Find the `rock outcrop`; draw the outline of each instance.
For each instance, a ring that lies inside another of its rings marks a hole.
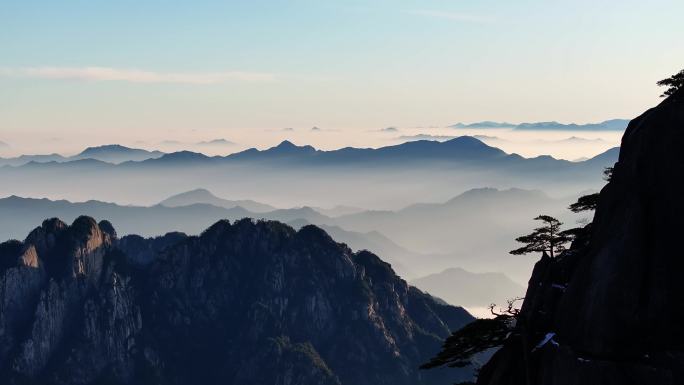
[[[516,333],[481,371],[477,384],[488,385],[517,384],[529,385],[632,384],[680,384],[684,382],[684,290],[681,277],[684,270],[684,259],[676,243],[684,229],[684,89],[631,122],[624,135],[619,160],[616,164],[610,181],[601,192],[599,204],[587,238],[578,240],[570,250],[555,260],[543,258],[535,267],[519,319]]]
[[[443,338],[473,319],[464,309],[445,305],[412,287],[394,273],[390,266],[369,252],[354,253],[318,228],[309,225],[298,231],[277,222],[220,221],[196,238],[174,233],[150,240],[130,235],[119,240],[112,224],[81,217],[69,226],[56,219],[46,221],[22,242],[12,241],[0,244],[0,378],[7,384],[275,384],[286,385],[441,384],[453,379],[452,371],[420,372],[417,366],[437,351]],[[459,373],[463,380],[473,376],[470,368]]]

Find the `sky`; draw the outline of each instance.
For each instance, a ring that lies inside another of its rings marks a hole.
[[[477,0],[306,0],[196,1],[6,0],[0,2],[0,142],[0,156],[21,153],[74,152],[87,145],[118,143],[149,148],[172,142],[180,145],[221,138],[237,143],[234,148],[268,147],[285,138],[323,148],[384,145],[394,141],[383,128],[397,127],[396,136],[426,133],[448,135],[448,124],[486,120],[520,122],[551,120],[582,123],[634,117],[658,102],[661,91],[654,83],[684,68],[684,24],[680,20],[684,7],[682,0],[622,1]]]

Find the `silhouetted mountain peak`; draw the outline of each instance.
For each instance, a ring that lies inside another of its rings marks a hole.
[[[482,122],[468,123],[470,124],[462,123],[458,123],[448,127],[452,128],[513,128],[517,125],[505,122],[483,121]]]
[[[385,282],[394,279],[399,279],[393,270],[390,264],[385,262],[376,255],[366,250],[360,250],[354,257],[355,262],[364,267],[365,274],[375,282]]]
[[[580,124],[572,123],[565,124],[553,121],[530,123],[521,123],[514,128],[517,130],[556,130],[579,131],[620,131],[624,130],[629,122],[629,120],[623,119],[613,119],[595,123]]]
[[[330,245],[335,243],[335,242],[326,231],[317,226],[309,224],[304,226],[297,232],[297,236],[301,238],[303,241]]]
[[[503,128],[521,130],[556,130],[579,131],[620,131],[625,129],[630,120],[623,119],[612,119],[595,123],[580,124],[570,123],[566,124],[555,121],[535,122],[515,124],[501,122],[485,121],[468,124],[458,123],[448,127],[455,128],[469,128],[473,129],[482,128],[502,129]]]
[[[274,147],[283,149],[288,148],[295,148],[297,147],[295,144],[288,140],[284,140],[276,146]]]
[[[269,205],[250,200],[228,200],[218,197],[208,190],[203,188],[200,188],[174,195],[158,203],[163,206],[170,207],[192,206],[198,204],[207,204],[228,209],[236,209],[240,208],[250,212],[261,213],[275,210],[275,208]]]
[[[215,139],[207,141],[202,141],[197,143],[197,145],[206,146],[218,145],[229,146],[231,146],[237,144],[233,142],[223,138],[217,138],[219,139]]]
[[[413,280],[412,284],[435,295],[451,304],[458,303],[462,306],[479,308],[480,312],[485,305],[493,303],[504,305],[506,300],[523,295],[525,291],[524,287],[516,283],[503,273],[494,272],[476,273],[458,267],[454,267]]]
[[[181,198],[181,197],[185,198],[201,200],[208,199],[217,199],[219,198],[208,190],[203,188],[199,188],[182,193],[178,194],[171,198]]]
[[[130,161],[139,161],[161,157],[164,153],[157,151],[150,151],[142,149],[131,148],[117,144],[109,144],[107,145],[89,147],[80,153],[67,159],[72,161],[84,159],[94,159],[106,162],[119,163]]]
[[[98,225],[102,232],[113,239],[117,239],[117,233],[115,229],[111,223],[107,220],[103,220],[98,223]]]
[[[491,197],[500,197],[500,199],[515,197],[523,198],[528,200],[533,199],[549,199],[549,197],[543,192],[539,190],[528,190],[516,188],[504,189],[500,189],[488,187],[470,189],[446,202],[447,205],[470,200],[475,200],[494,199]]]
[[[57,218],[52,218],[50,219],[46,219],[41,225],[30,232],[24,242],[28,244],[32,244],[44,248],[52,247],[60,234],[67,229],[68,225]]]
[[[455,138],[448,140],[442,143],[452,146],[464,146],[475,148],[494,148],[487,145],[480,140],[472,136],[460,136]]]
[[[280,144],[265,151],[265,152],[282,154],[295,153],[304,153],[315,152],[316,150],[315,148],[309,145],[302,146],[298,146],[288,140],[283,140]]]
[[[211,159],[210,157],[201,153],[194,152],[185,150],[187,151],[180,151],[166,154],[157,159],[151,159],[147,162],[187,162],[207,160]]]
[[[592,157],[585,161],[589,163],[603,163],[607,161],[613,161],[613,162],[617,160],[620,153],[620,147],[616,147],[608,149],[604,152]]]
[[[487,161],[508,156],[505,152],[497,148],[489,146],[478,139],[471,136],[461,136],[442,142],[430,140],[419,140],[406,142],[396,146],[384,147],[373,151],[378,155],[378,160],[386,160],[388,156],[419,160],[440,159],[447,161],[463,161],[480,160]]]
[[[136,151],[133,149],[117,144],[108,144],[110,145],[105,145],[88,147],[78,154],[82,156],[87,156],[96,155],[103,152],[121,152]]]

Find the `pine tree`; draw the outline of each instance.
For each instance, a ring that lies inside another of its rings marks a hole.
[[[573,239],[570,235],[561,231],[562,223],[557,219],[547,215],[540,215],[534,219],[543,222],[542,226],[537,228],[530,234],[516,238],[517,241],[526,245],[513,251],[509,252],[514,255],[521,255],[535,252],[548,253],[552,259],[556,254],[565,250],[565,245]]]
[[[662,81],[657,82],[657,85],[663,87],[669,87],[660,97],[665,97],[670,96],[677,92],[679,89],[684,88],[684,69],[678,73],[674,75],[669,78],[661,80]]]
[[[577,202],[574,203],[569,206],[569,210],[575,213],[579,213],[585,211],[593,211],[597,208],[600,196],[599,192],[580,197]]]

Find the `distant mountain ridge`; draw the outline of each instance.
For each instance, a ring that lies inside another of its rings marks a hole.
[[[516,279],[527,272],[528,264],[523,260],[518,263],[506,257],[507,250],[514,246],[514,238],[532,225],[531,220],[540,211],[556,216],[565,222],[572,221],[571,213],[565,209],[574,199],[553,199],[539,191],[516,189],[501,190],[490,188],[482,188],[468,191],[441,203],[417,203],[395,211],[364,210],[333,217],[323,214],[310,206],[257,212],[235,205],[238,201],[221,199],[201,189],[177,196],[152,206],[121,205],[98,201],[72,202],[64,200],[35,199],[13,196],[0,199],[0,239],[16,238],[29,231],[36,222],[47,216],[63,218],[70,221],[81,215],[88,215],[99,220],[106,218],[117,223],[121,234],[138,234],[146,237],[159,235],[175,230],[190,234],[197,234],[212,223],[221,219],[237,220],[247,218],[277,220],[298,227],[313,224],[322,227],[355,250],[367,249],[384,256],[406,278],[414,278],[455,266],[477,271],[508,271]],[[260,208],[265,208],[262,204],[247,200]]]
[[[483,121],[482,122],[466,123],[457,123],[448,127],[452,128],[514,128],[518,125],[514,124],[505,122]]]
[[[555,121],[528,123],[513,124],[504,122],[493,122],[489,121],[470,123],[471,124],[459,123],[448,127],[455,128],[511,128],[517,130],[541,130],[586,131],[624,131],[629,123],[628,119],[612,119],[597,123],[578,124],[572,123],[566,124]]]
[[[272,206],[251,200],[228,200],[217,197],[209,191],[205,189],[196,189],[191,191],[186,192],[175,195],[164,200],[159,203],[160,205],[168,207],[177,207],[198,204],[208,204],[229,209],[237,207],[241,207],[252,212],[259,213],[277,210]]]
[[[112,144],[87,148],[78,154],[71,156],[65,156],[58,154],[36,155],[23,155],[12,158],[0,158],[0,166],[21,166],[30,163],[68,162],[88,159],[117,164],[129,161],[140,161],[154,158],[158,158],[166,154],[159,151],[151,151],[140,149],[131,148],[116,144]]]
[[[490,304],[505,305],[508,299],[524,296],[526,288],[514,282],[503,273],[473,273],[460,268],[450,268],[438,273],[411,280],[411,284],[436,296],[451,304],[458,304],[465,307],[480,307]]]
[[[116,164],[128,161],[140,161],[148,159],[157,158],[163,156],[165,153],[158,151],[150,151],[141,149],[131,148],[116,144],[106,145],[86,148],[83,152],[67,159],[93,159]]]
[[[301,201],[316,207],[333,207],[339,205],[354,207],[399,207],[414,203],[417,195],[423,201],[443,201],[471,188],[487,186],[503,189],[518,187],[529,190],[539,189],[556,196],[570,195],[576,191],[596,189],[600,186],[603,169],[614,164],[617,159],[614,154],[582,162],[572,162],[547,156],[529,158],[505,152],[471,137],[460,137],[445,142],[419,141],[378,148],[347,148],[325,151],[309,146],[298,146],[289,141],[265,150],[252,149],[226,156],[210,156],[188,151],[170,153],[157,158],[115,164],[89,159],[42,163],[30,162],[21,166],[0,166],[0,195],[39,196],[63,197],[78,201],[95,197],[104,201],[128,202],[145,205],[167,198],[170,192],[188,191],[201,187],[215,191],[229,191],[230,195],[291,208]],[[78,182],[79,189],[73,189],[73,182]],[[354,186],[366,186],[362,190]]]
[[[286,140],[276,146],[263,150],[253,148],[225,156],[208,156],[199,152],[185,151],[166,153],[135,149],[114,145],[89,148],[76,156],[66,157],[57,154],[47,155],[26,155],[20,157],[0,160],[0,165],[20,166],[29,163],[63,163],[67,165],[77,160],[97,160],[128,168],[144,165],[148,166],[165,164],[186,165],[201,163],[214,164],[256,162],[288,162],[307,163],[312,166],[356,164],[367,162],[378,164],[393,162],[447,161],[452,162],[484,162],[491,163],[531,161],[542,159],[557,160],[546,155],[534,158],[525,158],[515,154],[508,154],[498,148],[490,146],[473,136],[459,136],[445,141],[427,140],[410,141],[396,145],[377,148],[361,148],[347,147],[336,150],[322,151],[309,145],[299,146]],[[570,163],[566,161],[556,160],[562,163]]]
[[[200,146],[233,146],[237,143],[221,138],[218,139],[215,139],[206,141],[202,141],[197,143],[196,144]]]

